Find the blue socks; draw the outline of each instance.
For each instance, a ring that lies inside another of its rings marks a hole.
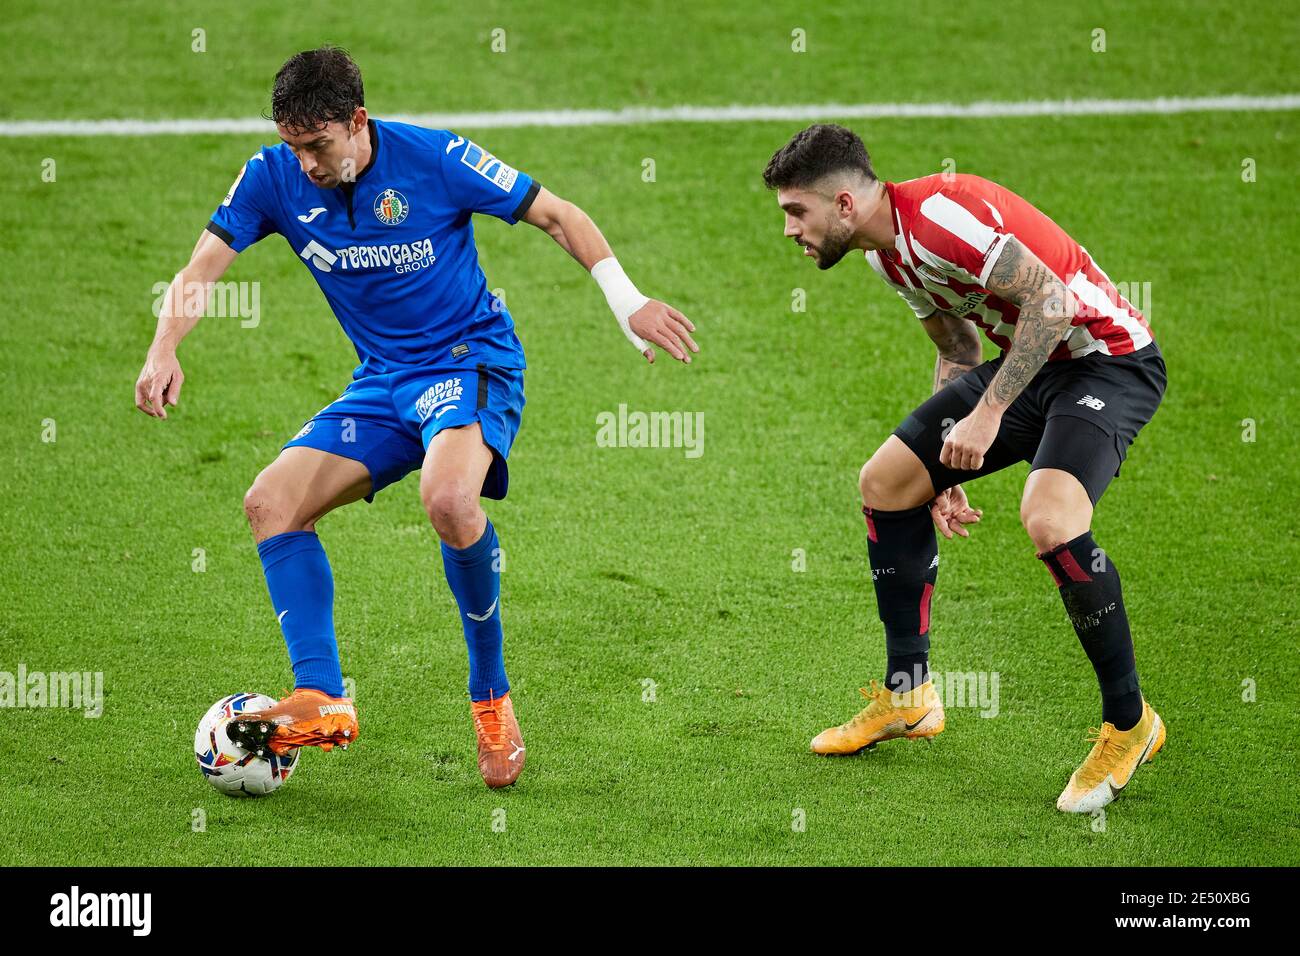
[[[503,696],[509,689],[503,657],[503,638],[499,600],[499,545],[495,530],[489,519],[481,538],[467,548],[457,549],[441,543],[446,578],[460,610],[469,658],[469,691],[471,699],[477,702]]]
[[[333,620],[334,585],[328,560],[315,532],[297,531],[276,535],[259,543],[258,548],[273,606],[287,645],[295,677],[295,687],[316,689],[337,697],[343,696],[344,691]]]
[[[287,645],[297,688],[315,688],[333,696],[342,696],[344,691],[333,622],[334,587],[329,562],[315,532],[302,531],[279,534],[259,543],[258,548],[272,602]],[[446,578],[460,609],[469,657],[469,693],[474,702],[502,696],[511,689],[505,672],[499,593],[499,542],[494,528],[489,520],[481,538],[466,549],[457,549],[441,543]]]

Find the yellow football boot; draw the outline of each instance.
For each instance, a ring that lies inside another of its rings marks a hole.
[[[863,687],[859,692],[871,702],[847,723],[824,731],[812,740],[811,748],[814,753],[829,755],[851,755],[882,741],[897,738],[932,738],[944,729],[945,717],[941,700],[930,681],[903,693],[895,694],[872,679],[870,691]]]
[[[1108,721],[1099,729],[1091,728],[1089,740],[1095,744],[1082,764],[1073,774],[1057,802],[1057,808],[1064,812],[1091,813],[1111,803],[1128,783],[1140,765],[1151,760],[1165,743],[1166,729],[1161,719],[1144,699],[1142,717],[1134,727],[1126,731],[1119,731]]]

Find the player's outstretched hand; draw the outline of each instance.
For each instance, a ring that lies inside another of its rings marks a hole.
[[[964,525],[978,523],[982,515],[982,510],[972,509],[963,490],[958,484],[940,494],[930,503],[931,515],[938,530],[950,540],[955,534],[969,538],[969,532]]]
[[[635,334],[648,343],[658,344],[674,358],[686,364],[691,362],[690,352],[699,352],[699,348],[689,334],[695,330],[693,323],[679,311],[660,301],[652,299],[629,317],[629,326]],[[655,351],[648,346],[642,353],[651,364],[655,361]]]
[[[166,405],[177,406],[184,377],[175,352],[155,352],[151,348],[135,386],[135,406],[147,415],[162,419],[167,419]]]

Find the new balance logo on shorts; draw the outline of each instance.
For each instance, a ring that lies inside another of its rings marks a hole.
[[[438,383],[430,387],[416,402],[415,408],[422,424],[437,410],[442,406],[442,410],[438,413],[440,418],[442,412],[458,406],[450,404],[459,401],[463,393],[462,378],[456,377]]]
[[[1105,407],[1105,402],[1090,395],[1086,395],[1075,404],[1086,406],[1094,410],[1099,411]]]

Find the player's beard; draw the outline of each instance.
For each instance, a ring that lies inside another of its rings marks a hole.
[[[827,232],[821,244],[817,248],[816,260],[819,270],[828,270],[838,263],[851,248],[852,230],[845,224],[836,220],[831,220],[827,225]]]

